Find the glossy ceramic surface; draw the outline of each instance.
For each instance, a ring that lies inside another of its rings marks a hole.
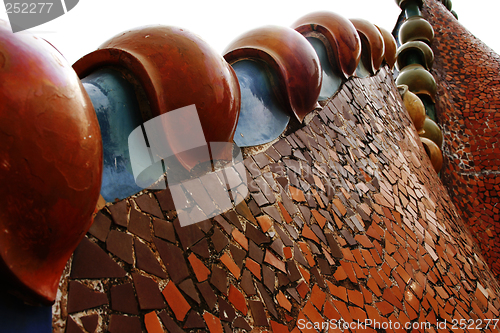
[[[99,49],[87,55],[73,65],[80,77],[84,77],[104,66],[112,66],[125,67],[136,77],[145,92],[153,117],[194,104],[197,109],[206,142],[232,142],[239,114],[240,102],[240,90],[235,73],[219,54],[198,36],[184,29],[157,25],[138,28],[119,34],[101,45]],[[196,154],[181,153],[180,149],[183,145],[177,132],[189,133],[194,130],[194,124],[198,119],[178,119],[177,123],[163,122],[165,139],[180,162],[188,171],[201,162]],[[214,159],[231,159],[231,150],[212,151]]]
[[[366,20],[362,19],[351,19],[350,21],[352,22],[359,34],[362,42],[362,61],[365,61],[365,66],[370,72],[375,73],[379,70],[382,64],[384,57],[384,40],[379,30],[373,24]]]
[[[133,85],[126,80],[121,72],[110,68],[103,68],[82,79],[82,83],[91,100],[98,118],[103,144],[103,174],[101,190],[101,194],[106,201],[112,202],[116,199],[123,199],[139,192],[143,189],[136,185],[132,171],[128,143],[128,137],[132,131],[143,123]]]
[[[425,43],[421,41],[412,41],[404,44],[399,47],[396,54],[397,60],[397,68],[401,69],[405,67],[410,64],[417,63],[423,66],[428,70],[431,70],[434,60],[434,55],[432,49]]]
[[[431,161],[433,167],[436,172],[439,173],[442,167],[443,162],[443,158],[442,153],[440,149],[436,143],[432,141],[425,137],[421,137],[421,140],[425,150]]]
[[[404,10],[407,5],[412,4],[417,4],[418,6],[422,6],[423,2],[423,0],[395,0],[396,4],[402,9]]]
[[[416,129],[419,133],[422,131],[426,117],[425,109],[424,105],[418,96],[408,90],[408,87],[405,85],[398,86],[398,90],[402,97],[405,107],[409,114]]]
[[[340,71],[336,70],[336,67],[333,67],[328,59],[328,54],[327,49],[321,40],[317,38],[313,37],[306,37],[315,50],[320,60],[322,72],[322,84],[320,94],[318,98],[319,101],[326,100],[330,98],[340,87],[343,81],[339,73]]]
[[[420,16],[412,16],[407,19],[401,26],[399,33],[399,40],[401,44],[412,41],[422,41],[430,45],[434,37],[434,31],[430,23]]]
[[[422,65],[418,64],[412,64],[403,68],[399,74],[396,80],[396,85],[407,85],[410,91],[418,95],[421,94],[427,95],[434,101],[436,94],[436,82],[434,78],[431,73],[426,70]]]
[[[306,37],[313,37],[318,39],[325,45],[328,56],[329,62],[334,69],[338,68],[341,72],[340,74],[347,78],[353,75],[360,60],[361,54],[361,41],[354,25],[347,19],[335,13],[325,11],[312,13],[304,16],[295,22],[292,27]]]
[[[441,130],[434,120],[428,117],[425,118],[423,129],[421,133],[419,133],[419,136],[424,137],[429,139],[435,143],[441,148],[443,144],[443,135]]]
[[[321,89],[322,80],[319,60],[314,49],[300,33],[290,28],[274,26],[267,26],[252,30],[240,36],[227,47],[224,57],[230,64],[242,59],[258,59],[267,63],[271,69],[277,73],[278,79],[276,86],[280,97],[284,102],[288,110],[293,113],[298,120],[302,121],[306,115],[314,109]]]
[[[90,226],[91,218],[99,196],[102,170],[102,145],[98,122],[90,100],[74,71],[57,50],[43,40],[26,34],[14,34],[4,25],[0,24],[0,125],[0,230],[0,272],[10,291],[32,301],[50,303],[54,301],[60,277],[68,259]]]
[[[393,68],[396,61],[396,55],[397,45],[395,40],[391,33],[385,29],[375,25],[376,28],[378,29],[382,36],[384,41],[384,60],[387,65],[392,69]]]
[[[238,78],[241,92],[241,106],[240,115],[234,138],[234,142],[240,147],[245,147],[263,144],[271,141],[277,138],[285,129],[289,121],[290,115],[285,108],[276,95],[272,83],[276,81],[272,72],[264,62],[256,60],[242,60],[231,64]]]

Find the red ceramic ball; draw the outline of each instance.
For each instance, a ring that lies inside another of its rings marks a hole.
[[[12,33],[5,22],[0,21],[0,224],[0,273],[4,282],[2,287],[32,302],[50,303],[54,301],[62,272],[70,256],[91,225],[91,218],[99,196],[102,172],[102,143],[98,122],[90,100],[73,69],[56,49],[44,40],[30,35]]]

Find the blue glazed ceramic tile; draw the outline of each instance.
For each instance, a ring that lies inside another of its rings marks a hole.
[[[312,46],[315,50],[319,58],[322,69],[322,73],[323,77],[321,89],[318,99],[320,101],[329,99],[340,87],[342,83],[341,77],[336,74],[333,67],[330,63],[325,45],[318,39],[313,37],[307,37],[307,39]]]
[[[132,85],[117,71],[109,68],[100,70],[82,79],[82,83],[90,97],[98,118],[101,131],[103,146],[103,173],[101,193],[106,201],[113,201],[117,198],[121,200],[142,190],[135,182],[132,172],[128,144],[128,136],[135,128],[142,125],[142,119],[135,92]]]
[[[234,142],[240,147],[245,147],[258,145],[270,142],[275,139],[285,130],[290,118],[282,104],[278,99],[274,91],[276,88],[277,80],[273,78],[272,74],[265,63],[259,61],[247,60],[241,60],[231,65],[235,71],[239,81],[241,92],[241,108],[238,123],[234,137]]]

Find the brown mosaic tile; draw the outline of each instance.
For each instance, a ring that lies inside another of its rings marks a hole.
[[[113,230],[109,233],[106,245],[106,249],[124,261],[129,264],[134,264],[133,249],[133,237],[130,235],[120,231]]]
[[[169,188],[158,192],[155,192],[154,194],[158,201],[162,210],[165,211],[171,211],[176,209],[175,205],[174,203]],[[184,209],[187,207],[179,207],[179,209]],[[187,202],[187,200],[181,200],[181,202]]]
[[[120,278],[125,276],[126,272],[116,263],[97,245],[84,237],[74,252],[71,272],[70,276],[73,278],[78,278],[83,279],[87,278],[91,279],[102,278]]]
[[[226,236],[220,229],[216,228],[215,228],[212,236],[211,239],[215,249],[218,253],[222,251],[229,243],[229,239]]]
[[[84,327],[86,331],[93,333],[95,332],[99,323],[99,315],[95,314],[94,315],[90,315],[86,316],[80,318]]]
[[[156,198],[152,197],[148,194],[143,194],[134,199],[141,211],[148,213],[155,216],[159,218],[163,218],[163,214],[157,202],[156,203]]]
[[[139,313],[138,308],[138,304],[135,296],[135,292],[132,283],[126,283],[124,284],[118,285],[111,287],[110,291],[111,297],[111,309],[115,311],[129,314],[138,315]]]
[[[205,281],[206,282],[198,283],[197,286],[198,290],[199,290],[203,297],[203,298],[211,311],[213,311],[214,308],[217,301],[217,298],[212,288],[209,283]]]
[[[234,320],[233,325],[236,328],[240,328],[244,330],[250,332],[252,328],[251,327],[246,320],[242,317],[239,317]]]
[[[204,328],[206,327],[205,323],[203,319],[198,313],[193,310],[192,309],[187,317],[184,325],[183,328],[186,329]]]
[[[254,320],[254,325],[257,326],[266,326],[266,328],[269,324],[268,322],[266,313],[265,313],[263,304],[259,301],[249,301],[250,310],[253,318]]]
[[[260,245],[264,243],[268,243],[270,242],[270,238],[261,231],[255,227],[251,224],[247,224],[246,227],[245,236],[252,240],[253,241],[258,245]]]
[[[236,316],[236,314],[234,308],[227,302],[222,298],[220,297],[218,298],[219,310],[219,317],[222,321],[231,322],[233,321]]]
[[[186,250],[203,238],[205,237],[204,233],[199,228],[198,224],[189,225],[181,228],[178,218],[173,222],[176,233],[179,238],[183,248]]]
[[[154,243],[163,262],[166,268],[168,274],[171,279],[176,283],[180,282],[189,276],[189,271],[181,249],[174,245],[161,240],[155,237]]]
[[[154,235],[159,238],[175,243],[176,241],[175,233],[174,228],[172,223],[161,219],[153,218],[153,223]]]
[[[134,240],[135,248],[136,259],[137,265],[136,263],[137,268],[141,269],[147,272],[157,276],[161,278],[166,278],[166,275],[163,269],[153,253],[148,246],[141,242],[137,239]]]
[[[67,309],[68,313],[74,313],[108,304],[108,300],[106,294],[101,292],[95,291],[80,283],[76,281],[70,281],[68,289],[68,304]]]
[[[276,276],[273,270],[264,264],[261,268],[262,268],[262,280],[265,286],[272,292],[275,290]]]
[[[126,199],[121,201],[113,205],[108,207],[108,208],[110,212],[114,223],[118,225],[126,228],[128,225],[128,212],[129,210]]]
[[[249,221],[255,224],[257,224],[257,222],[254,217],[249,208],[245,202],[246,201],[241,201],[236,207],[236,212],[238,213]]]
[[[230,210],[224,214],[224,217],[232,224],[241,231],[243,231],[243,228],[239,220],[237,215],[234,211]],[[228,234],[227,228],[224,228]]]
[[[260,282],[256,282],[256,285],[259,290],[259,292],[264,301],[266,307],[270,314],[271,313],[274,317],[274,318],[278,318],[278,314],[276,309],[275,306],[273,298],[270,295],[265,288]]]
[[[65,333],[82,333],[84,332],[76,322],[70,317],[69,316],[67,322],[66,326],[66,330]],[[139,323],[140,325],[140,322]]]
[[[166,305],[161,293],[157,282],[150,278],[136,273],[132,273],[132,276],[139,304],[141,310],[147,310],[162,309],[166,307]]]
[[[89,233],[98,239],[103,242],[105,242],[109,232],[111,223],[111,220],[101,212],[99,212],[94,219],[94,220],[89,230]]]
[[[168,331],[169,332],[175,333],[179,333],[184,332],[167,313],[164,309],[158,313],[159,317],[164,326]]]
[[[212,264],[211,270],[212,274],[211,275],[210,283],[214,286],[221,292],[226,295],[227,295],[228,290],[227,289],[227,284],[228,282],[227,277],[227,273],[222,269],[217,266],[213,265]]]
[[[109,327],[109,333],[142,333],[141,321],[139,317],[136,317],[120,315],[113,314],[110,316]]]

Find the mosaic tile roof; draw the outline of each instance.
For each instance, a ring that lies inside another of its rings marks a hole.
[[[500,331],[500,297],[498,253],[498,131],[496,92],[499,58],[458,24],[449,0],[396,0],[404,11],[396,28],[408,43],[397,51],[392,35],[365,20],[348,20],[327,12],[312,13],[296,21],[293,28],[269,27],[252,30],[232,43],[224,57],[213,51],[204,41],[184,29],[162,26],[141,27],[116,36],[69,68],[55,51],[38,38],[11,35],[0,20],[0,38],[10,41],[0,45],[0,75],[30,91],[43,91],[48,83],[55,90],[32,95],[22,112],[28,124],[40,125],[29,116],[53,104],[45,102],[64,89],[37,75],[20,84],[13,63],[25,59],[64,68],[65,75],[47,70],[47,76],[59,82],[74,82],[77,99],[63,93],[66,102],[86,107],[89,124],[104,135],[93,134],[92,142],[104,148],[103,186],[111,186],[104,199],[103,191],[93,214],[100,177],[88,181],[93,194],[72,197],[88,212],[68,219],[59,201],[52,207],[43,200],[32,200],[25,188],[14,201],[4,200],[13,219],[0,214],[0,226],[9,228],[17,222],[27,228],[37,222],[29,207],[43,217],[57,217],[35,224],[58,236],[55,242],[45,239],[42,247],[61,243],[62,256],[46,277],[32,272],[45,257],[28,245],[39,243],[32,233],[24,231],[7,246],[0,241],[0,270],[5,286],[0,294],[0,309],[11,308],[0,319],[16,324],[12,312],[34,327],[43,320],[22,312],[2,293],[21,294],[31,302],[52,303],[53,332],[148,332],[321,332],[326,331],[409,332]],[[119,158],[134,168],[130,131],[141,134],[140,180],[125,167],[113,176]],[[444,134],[444,167],[440,173],[442,135],[437,139],[421,138],[427,120],[435,110]],[[27,125],[16,121],[9,93],[0,90],[7,102],[0,110],[5,121],[0,135]],[[25,250],[34,258],[20,275],[7,263],[8,249]],[[35,169],[41,165],[5,145],[9,138],[0,141],[0,154]],[[59,144],[74,135],[76,146],[86,140],[63,126],[65,136],[48,138]],[[399,80],[408,84],[397,88],[392,68],[398,54]],[[434,89],[411,85],[424,74]],[[0,175],[10,185],[8,163],[1,164]],[[69,161],[81,151],[68,146],[64,151]],[[39,179],[49,181],[54,174],[46,166]],[[240,135],[245,148],[237,153],[235,133]],[[59,181],[51,190],[72,188]],[[204,137],[195,146],[188,136]],[[59,273],[70,254],[58,288]],[[64,227],[71,226],[71,237],[65,237]],[[61,119],[70,114],[61,106]],[[96,119],[87,100],[93,101]],[[25,303],[22,311],[36,308]],[[19,146],[33,150],[33,143]],[[409,110],[412,102],[420,112]],[[34,130],[25,137],[36,138]],[[88,151],[100,156],[98,148]],[[160,136],[148,137],[152,130]],[[50,292],[41,293],[51,283]],[[47,104],[35,103],[39,97]]]
[[[168,190],[148,192],[116,203],[101,210],[92,228],[78,248],[61,286],[62,297],[57,305],[54,326],[70,332],[82,332],[85,325],[115,332],[207,331],[212,332],[248,331],[299,332],[311,331],[306,324],[343,318],[347,322],[369,319],[380,322],[407,323],[429,322],[435,325],[444,320],[498,318],[500,304],[498,283],[487,266],[437,175],[434,171],[406,112],[387,67],[383,67],[375,76],[364,79],[351,78],[336,96],[315,113],[308,125],[274,143],[265,150],[244,159],[251,193],[245,201],[225,214],[188,227],[181,227],[172,213],[172,203]],[[90,266],[95,268],[94,274],[87,271]]]
[[[500,219],[499,195],[500,189],[500,178],[498,174],[500,162],[499,134],[500,120],[498,115],[500,82],[498,73],[500,69],[500,57],[463,27],[441,3],[427,0],[423,8],[423,16],[434,26],[435,36],[432,46],[436,60],[432,72],[438,83],[438,99],[436,107],[440,124],[446,138],[443,150],[445,160],[442,177],[454,203],[467,223],[475,241],[479,244],[488,264],[498,278],[500,274],[500,246],[499,241]]]

